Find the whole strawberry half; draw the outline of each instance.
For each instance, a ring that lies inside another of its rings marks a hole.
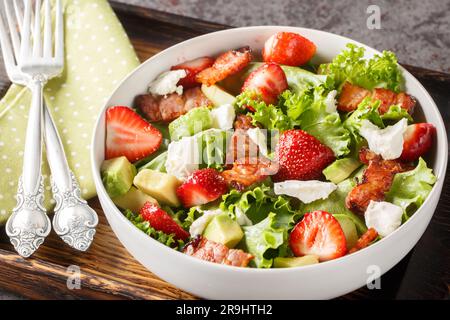
[[[346,246],[346,240],[345,235],[338,221],[330,214],[324,211],[316,211],[314,212],[305,214],[304,218],[295,226],[290,235],[289,240],[290,247],[295,256],[313,255],[317,255],[320,261],[325,261],[335,259],[345,255],[347,251]]]
[[[253,91],[257,94],[260,95],[263,101],[268,104],[274,104],[278,101],[278,96],[283,92],[288,89],[288,84],[286,76],[282,68],[278,65],[274,63],[266,63],[251,73],[246,80],[242,88],[242,92],[247,91]]]
[[[195,171],[177,190],[177,195],[184,207],[188,208],[199,205],[205,204],[215,200],[228,191],[227,185],[224,179],[217,170],[211,169],[209,168]]]
[[[178,65],[172,67],[171,70],[186,70],[187,76],[181,79],[178,84],[182,86],[186,89],[195,87],[200,85],[200,83],[196,81],[197,74],[213,65],[216,59],[209,57],[202,57],[197,59],[185,62]]]
[[[141,210],[140,214],[144,220],[149,222],[151,227],[158,231],[161,231],[169,235],[174,234],[176,239],[186,240],[191,235],[186,231],[179,225],[176,222],[169,214],[153,203],[147,202]]]
[[[283,65],[294,66],[298,66],[306,64],[313,57],[316,52],[316,46],[313,42],[298,34],[290,32],[278,32],[266,41],[263,51],[263,58],[265,62],[274,62]]]
[[[274,181],[279,182],[289,180],[315,180],[320,178],[324,169],[335,160],[334,152],[328,147],[324,145],[314,137],[302,130],[288,130],[281,135],[277,146],[277,153],[279,164],[279,171],[273,178]]]
[[[404,134],[404,139],[403,150],[402,154],[400,158],[403,161],[414,161],[418,159],[429,151],[433,143],[434,137],[436,134],[436,130],[435,126],[429,123],[418,123],[409,126]]]
[[[142,118],[133,110],[124,106],[116,106],[108,109],[106,113],[106,159],[111,159],[117,157],[123,156],[127,157],[130,162],[135,162],[148,156],[158,150],[162,142],[162,133]]]

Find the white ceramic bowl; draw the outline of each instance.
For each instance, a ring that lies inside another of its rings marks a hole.
[[[378,52],[373,49],[344,37],[320,31],[294,27],[262,26],[233,29],[212,33],[189,40],[174,46],[156,55],[141,65],[122,82],[106,104],[95,129],[92,145],[91,159],[93,164],[93,173],[100,201],[110,225],[121,242],[136,259],[159,277],[192,294],[209,299],[327,299],[343,295],[365,285],[370,275],[385,273],[401,260],[416,244],[425,230],[437,206],[444,180],[446,170],[448,150],[446,132],[442,118],[433,100],[421,84],[407,71],[403,69],[407,91],[418,99],[422,109],[417,111],[421,119],[434,124],[437,128],[437,142],[429,161],[438,179],[427,200],[411,219],[392,234],[366,249],[342,258],[315,265],[296,268],[268,270],[232,267],[206,262],[183,254],[167,247],[152,239],[132,225],[116,207],[108,196],[102,184],[99,169],[104,158],[105,126],[104,112],[109,106],[120,105],[131,105],[135,96],[146,91],[148,84],[159,74],[177,63],[202,56],[216,55],[224,51],[249,45],[258,53],[261,49],[266,39],[278,31],[290,31],[299,33],[313,41],[319,48],[314,62],[330,62],[349,42],[366,47],[368,57]]]

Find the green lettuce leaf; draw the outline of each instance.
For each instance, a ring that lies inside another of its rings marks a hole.
[[[303,69],[298,67],[282,66],[283,71],[285,72],[289,87],[293,92],[297,93],[301,93],[308,89],[312,89],[318,87],[322,87],[330,89],[332,88],[332,83],[331,78],[326,75],[319,75]]]
[[[167,156],[167,151],[164,152],[160,154],[149,162],[143,165],[138,168],[138,171],[141,171],[145,169],[149,169],[162,172],[162,173],[166,173],[165,162],[166,164]]]
[[[300,217],[299,213],[293,210],[289,202],[288,198],[281,196],[277,196],[271,193],[271,188],[263,184],[251,190],[242,193],[236,190],[232,190],[227,194],[222,197],[222,201],[220,205],[220,209],[231,214],[232,216],[236,216],[236,210],[240,210],[240,212],[244,214],[251,220],[253,224],[257,224],[266,218],[272,212],[277,214],[276,223],[278,227],[282,227],[288,229],[294,225],[294,224]]]
[[[175,240],[175,234],[171,234],[169,235],[161,231],[158,231],[151,227],[150,223],[142,218],[142,216],[134,213],[130,210],[125,210],[124,214],[129,221],[133,223],[136,227],[149,236],[161,243],[167,246],[181,251],[185,244],[184,240]]]
[[[243,247],[245,251],[255,256],[255,258],[251,263],[255,265],[258,268],[269,268],[273,265],[273,257],[278,256],[277,249],[285,243],[287,236],[287,230],[276,226],[276,213],[270,213],[266,218],[257,224],[243,228],[244,232]]]
[[[328,212],[333,215],[344,215],[351,219],[355,224],[360,235],[367,231],[367,227],[362,219],[346,208],[345,204],[345,200],[349,192],[355,187],[356,183],[354,178],[350,178],[345,180],[337,185],[337,190],[332,193],[327,199],[322,200],[317,200],[311,203],[307,204],[302,204],[299,210],[302,214],[315,211],[320,210]]]
[[[202,162],[199,168],[213,168],[220,171],[222,170],[226,160],[226,152],[229,139],[231,139],[232,132],[223,130],[215,129],[211,129],[200,133],[196,135],[197,142],[199,145],[199,150],[204,152],[201,156]]]
[[[321,65],[319,69],[320,73],[328,75],[333,79],[336,88],[339,88],[344,82],[348,81],[353,84],[371,90],[377,87],[389,89],[395,92],[400,92],[403,84],[403,78],[397,62],[397,59],[394,53],[385,50],[381,55],[376,55],[371,59],[364,59],[365,50],[363,47],[359,47],[353,44],[347,44],[347,49],[343,51],[328,64]]]
[[[416,168],[413,170],[401,173],[395,175],[390,191],[386,195],[386,200],[403,208],[405,213],[405,219],[407,220],[424,202],[431,191],[436,181],[436,177],[433,173],[432,169],[428,168],[426,163],[421,157]]]
[[[409,123],[413,123],[413,119],[409,113],[403,108],[402,108],[398,105],[392,105],[388,110],[387,112],[380,116],[382,117],[383,122],[391,121],[392,122],[397,122],[402,119],[405,118],[407,119]]]

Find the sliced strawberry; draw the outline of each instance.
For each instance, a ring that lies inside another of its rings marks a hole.
[[[280,137],[277,148],[277,153],[279,164],[279,171],[273,178],[274,181],[279,182],[289,180],[315,180],[320,178],[324,169],[335,160],[334,152],[328,147],[324,145],[318,140],[304,131],[300,130],[290,130],[284,132]]]
[[[162,136],[161,132],[143,119],[134,111],[127,107],[121,106],[117,106],[108,109],[106,113],[106,135],[106,159],[109,159],[121,156],[127,157],[130,162],[134,162],[143,159],[158,150],[162,142]]]
[[[252,58],[251,49],[248,47],[244,47],[236,50],[232,50],[224,53],[218,57],[212,66],[204,70],[197,74],[196,79],[197,82],[210,86],[218,82],[223,80],[228,77],[242,70],[251,62]]]
[[[313,57],[316,52],[316,45],[309,40],[298,34],[289,32],[278,32],[266,41],[263,51],[263,58],[265,62],[274,62],[282,65],[297,66],[304,65]]]
[[[290,247],[295,256],[313,255],[317,255],[320,261],[326,261],[338,258],[346,254],[346,240],[345,235],[338,221],[330,214],[324,211],[316,211],[314,212],[305,214],[304,219],[295,226],[290,235],[289,241]]]
[[[161,231],[169,235],[174,234],[176,239],[186,240],[191,235],[186,231],[179,225],[176,222],[169,214],[153,203],[147,202],[141,210],[140,214],[144,220],[149,222],[152,228],[158,231]]]
[[[186,70],[187,76],[181,79],[178,84],[184,87],[185,89],[192,88],[199,85],[196,79],[197,74],[213,65],[216,59],[209,57],[202,57],[197,59],[185,62],[178,65],[172,67],[171,70]]]
[[[418,159],[422,156],[426,154],[432,146],[434,137],[436,134],[436,129],[434,125],[429,123],[417,123],[409,126],[404,134],[404,139],[403,150],[402,154],[400,158],[403,161],[414,161]]]
[[[263,101],[268,104],[274,104],[278,101],[278,96],[283,92],[288,89],[288,84],[286,76],[282,68],[278,65],[274,63],[266,63],[250,74],[246,80],[242,88],[242,92],[247,91],[253,91],[261,96]]]
[[[187,208],[212,202],[228,191],[227,185],[224,179],[217,170],[211,169],[202,169],[194,172],[186,181],[186,182],[177,189],[177,194],[184,207]]]

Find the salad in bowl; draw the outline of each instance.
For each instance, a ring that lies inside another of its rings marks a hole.
[[[361,251],[388,236],[412,217],[425,201],[437,180],[426,159],[436,142],[436,129],[434,124],[418,121],[414,111],[418,103],[405,89],[403,76],[394,53],[386,51],[366,59],[364,47],[349,43],[344,50],[327,63],[315,64],[313,58],[321,48],[298,32],[279,31],[266,39],[261,53],[248,46],[232,48],[215,56],[203,56],[174,65],[154,79],[148,79],[148,91],[136,96],[131,106],[110,106],[105,113],[105,159],[100,169],[103,185],[110,198],[132,224],[150,237],[172,249],[201,260],[243,268],[289,268],[322,263]]]

